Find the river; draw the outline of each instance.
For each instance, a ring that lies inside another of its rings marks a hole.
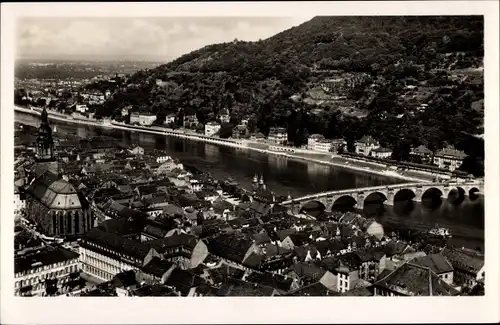
[[[75,134],[81,137],[100,135],[111,136],[126,146],[137,144],[147,149],[166,150],[170,156],[180,159],[185,164],[191,165],[222,180],[230,177],[249,190],[254,174],[262,175],[268,188],[279,195],[291,195],[295,197],[322,191],[400,183],[404,182],[398,179],[355,171],[333,166],[328,166],[310,162],[300,161],[272,155],[268,155],[250,150],[226,147],[189,140],[157,135],[62,122],[52,120],[50,124],[57,125],[57,134]],[[425,230],[433,227],[435,223],[450,229],[454,236],[452,242],[457,245],[473,248],[484,248],[484,200],[482,196],[473,201],[467,197],[459,204],[453,204],[444,198],[437,206],[424,203],[397,202],[394,207],[376,203],[365,205],[365,214],[374,215],[387,229],[398,228],[407,228],[417,230]],[[16,121],[38,127],[39,120],[37,116],[15,112]]]

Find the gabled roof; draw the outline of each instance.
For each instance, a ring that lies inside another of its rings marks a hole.
[[[128,270],[130,271],[126,271],[116,274],[112,281],[113,285],[117,288],[127,288],[138,284],[136,277],[135,271],[133,270]]]
[[[149,263],[142,267],[142,271],[147,274],[149,274],[161,278],[174,264],[168,261],[164,260],[161,259],[155,256],[156,257],[153,257]]]
[[[416,154],[429,155],[433,152],[424,145],[420,145],[412,150],[412,153]]]
[[[426,256],[414,258],[411,263],[420,265],[426,267],[430,268],[431,270],[437,274],[452,272],[453,268],[450,262],[440,253],[436,254],[433,254]]]
[[[188,271],[177,268],[175,268],[170,275],[166,281],[164,285],[175,288],[176,291],[180,292],[182,296],[187,296],[192,288],[197,287],[204,282],[200,277]]]
[[[155,249],[158,253],[164,253],[167,249],[176,247],[180,247],[182,246],[191,250],[195,247],[198,242],[198,240],[193,236],[185,234],[181,234],[177,235],[174,235],[167,237],[154,240],[146,243]]]
[[[315,264],[311,263],[305,263],[301,262],[293,265],[291,268],[300,278],[305,278],[310,279],[314,281],[319,281],[323,276],[326,272],[326,270]]]
[[[111,250],[116,253],[125,253],[125,254],[136,258],[143,259],[145,258],[149,251],[149,246],[142,242],[130,239],[111,233],[109,233],[98,228],[93,228],[82,236],[82,239],[98,244],[106,248]],[[93,250],[97,248],[94,247],[88,247]],[[83,241],[80,245],[86,245]]]
[[[357,143],[362,143],[370,145],[377,145],[379,144],[377,140],[375,140],[372,136],[366,135],[357,141]]]
[[[309,285],[300,288],[289,293],[288,296],[340,296],[340,293],[336,292],[329,289],[319,282],[316,282]]]
[[[79,194],[75,188],[68,182],[49,171],[47,171],[34,181],[29,187],[27,191],[30,194],[45,206],[50,209],[77,209],[88,206],[88,204],[83,196]]]
[[[267,272],[261,273],[257,273],[255,272],[250,274],[250,275],[246,277],[246,281],[274,288],[279,290],[282,292],[288,292],[294,279],[284,277],[284,276]]]
[[[458,150],[453,147],[446,147],[448,148],[444,148],[436,152],[435,156],[438,156],[443,157],[443,156],[452,158],[457,159],[463,159],[468,156],[465,153],[465,152]]]
[[[460,293],[439,278],[438,275],[429,268],[410,263],[406,263],[375,283],[375,287],[381,287],[406,296],[455,296]]]
[[[217,293],[217,296],[235,296],[239,297],[252,296],[272,296],[277,292],[274,288],[254,283],[250,283],[245,281],[239,280],[231,279],[228,283],[224,284]]]
[[[26,254],[22,256],[16,256],[14,262],[14,273],[24,272],[34,268],[33,264],[38,263],[42,266],[51,265],[56,263],[63,262],[79,258],[79,254],[67,249],[60,247],[52,247],[48,246],[41,249],[38,253],[34,252]]]
[[[472,273],[476,273],[480,271],[484,266],[484,257],[476,256],[472,256],[464,251],[463,250],[446,248],[442,252],[443,256],[450,262],[455,269],[459,269],[468,271]]]

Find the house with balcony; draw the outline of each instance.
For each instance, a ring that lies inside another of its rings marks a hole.
[[[379,142],[372,137],[370,136],[364,136],[359,140],[355,142],[355,153],[360,155],[369,156],[370,156],[371,151],[375,149],[380,147],[380,146]]]
[[[463,161],[467,156],[464,152],[456,149],[452,146],[438,150],[434,155],[433,162],[440,168],[447,169],[451,171],[458,169],[461,165]]]
[[[288,136],[287,131],[285,128],[279,127],[271,127],[267,138],[269,142],[276,144],[285,144],[288,140]]]

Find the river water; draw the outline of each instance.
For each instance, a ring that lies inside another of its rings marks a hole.
[[[57,134],[75,134],[81,137],[100,135],[111,136],[125,146],[136,144],[148,149],[166,150],[170,156],[180,159],[184,164],[191,165],[221,180],[231,177],[248,190],[251,186],[252,179],[255,174],[262,175],[268,188],[278,195],[291,195],[295,197],[322,191],[392,184],[404,182],[398,179],[350,170],[339,167],[322,165],[316,163],[294,160],[288,158],[270,155],[244,149],[239,149],[158,135],[69,123],[51,120],[51,124],[57,125]],[[428,230],[436,224],[449,228],[453,235],[452,243],[456,245],[484,249],[484,198],[481,196],[474,201],[467,197],[459,204],[449,202],[444,197],[439,204],[413,203],[406,201],[396,202],[394,207],[377,203],[365,204],[365,213],[373,216],[388,229],[401,228],[417,230]],[[38,127],[39,121],[37,116],[15,112],[16,121]]]

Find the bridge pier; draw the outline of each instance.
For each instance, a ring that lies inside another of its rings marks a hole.
[[[356,203],[354,207],[355,209],[362,210],[364,209],[364,202],[365,198],[364,193],[358,193],[356,197]]]
[[[394,205],[394,199],[395,195],[394,190],[390,189],[389,189],[386,196],[387,200],[383,203],[392,206]]]
[[[415,194],[415,197],[411,200],[417,202],[421,202],[422,200],[423,192],[422,188],[419,187],[419,188],[412,189]]]

